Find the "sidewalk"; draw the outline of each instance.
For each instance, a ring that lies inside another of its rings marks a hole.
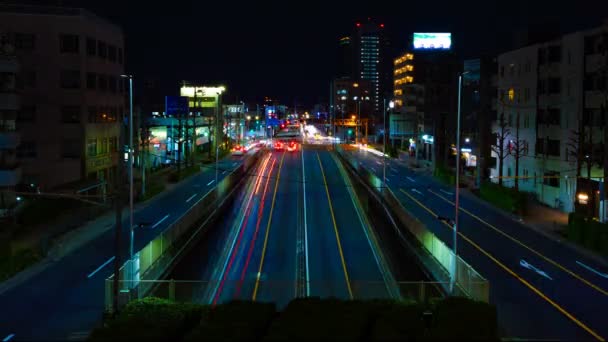
[[[477,196],[474,192],[467,188],[461,188],[461,194],[482,205],[492,209],[513,220],[576,252],[603,265],[608,266],[608,260],[604,257],[577,244],[568,240],[565,236],[567,230],[568,220],[568,214],[534,201],[528,202],[528,213],[523,217],[519,216],[496,207]],[[394,160],[409,168],[414,172],[432,177],[433,173],[430,164],[421,163],[416,167],[414,167],[415,160],[411,160],[409,155],[405,155],[400,158]]]
[[[19,272],[3,282],[0,282],[0,294],[1,294],[25,282],[45,269],[51,264],[59,261],[68,254],[94,240],[115,227],[116,217],[116,211],[112,209],[99,216],[88,221],[82,224],[78,227],[70,230],[54,238],[48,252],[41,261],[30,266]],[[165,187],[164,191],[144,201],[140,202],[134,204],[134,214],[146,207],[152,201],[160,199],[168,194],[183,181],[187,179],[186,177],[179,182],[173,183],[166,181]],[[129,215],[128,205],[122,209],[122,220],[128,219]],[[163,176],[168,177],[168,173]]]

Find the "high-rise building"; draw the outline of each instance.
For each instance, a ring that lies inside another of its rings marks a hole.
[[[21,107],[17,113],[16,127],[22,138],[15,154],[23,170],[22,181],[28,184],[33,183],[44,189],[64,187],[74,190],[92,189],[91,191],[103,189],[103,185],[112,181],[118,161],[118,141],[121,117],[125,109],[125,87],[120,75],[124,74],[124,38],[121,28],[83,9],[41,6],[4,5],[0,6],[0,22],[15,47],[15,54],[20,66],[17,76]]]
[[[354,63],[355,65],[355,56],[353,52],[353,42],[351,36],[344,36],[340,37],[338,43],[336,67],[337,67],[335,76],[339,78],[354,78],[355,74]]]
[[[372,108],[373,112],[368,114],[373,118],[382,112],[383,100],[390,97],[390,93],[392,89],[390,82],[390,58],[388,55],[388,40],[384,32],[385,25],[368,18],[367,21],[355,23],[355,31],[353,35],[353,48],[355,56],[355,76],[357,81],[369,81],[371,84],[371,94]]]
[[[591,211],[597,218],[606,219],[600,210],[600,181],[603,176],[603,147],[607,142],[604,135],[606,114],[601,109],[608,107],[608,92],[606,84],[608,77],[608,54],[606,49],[608,38],[608,25],[594,29],[571,33],[552,40],[539,43],[498,55],[498,88],[497,117],[493,124],[493,131],[497,136],[492,155],[495,159],[495,167],[491,169],[492,181],[497,183],[501,177],[503,186],[514,187],[516,175],[518,190],[534,193],[538,200],[550,206],[566,211],[571,211],[578,207]]]

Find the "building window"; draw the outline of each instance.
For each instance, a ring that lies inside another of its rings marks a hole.
[[[549,78],[548,83],[548,93],[551,94],[559,94],[561,91],[561,79],[559,78]]]
[[[20,110],[18,112],[17,118],[17,122],[34,122],[36,118],[36,106],[22,106]]]
[[[561,60],[561,46],[550,46],[548,49],[548,62],[551,63],[559,63]]]
[[[115,93],[116,93],[117,89],[117,78],[113,76],[108,76],[109,88],[110,92]]]
[[[67,53],[78,54],[79,52],[79,37],[78,35],[68,34],[60,34],[60,52],[63,53]]]
[[[108,60],[111,62],[116,62],[117,56],[117,49],[116,47],[112,45],[108,45]]]
[[[559,157],[560,155],[560,140],[551,139],[547,139],[547,155]]]
[[[97,140],[95,139],[88,139],[87,144],[87,156],[92,157],[96,156],[97,154]]]
[[[524,102],[527,103],[530,99],[530,88],[525,88],[524,93]]]
[[[547,125],[560,125],[561,120],[561,113],[559,108],[549,108],[547,112],[546,121]]]
[[[107,56],[107,46],[104,42],[100,41],[98,41],[97,49],[98,55],[101,58],[105,59]]]
[[[23,141],[17,148],[17,157],[20,158],[33,158],[37,157],[37,154],[36,143],[32,141],[28,142]]]
[[[543,184],[549,186],[559,188],[560,184],[559,178],[561,173],[553,171],[548,171],[544,173],[543,182]]]
[[[80,158],[81,143],[80,140],[76,139],[65,139],[62,141],[61,148],[61,153],[63,158],[71,158],[76,159]]]
[[[19,83],[14,73],[10,72],[0,72],[0,92],[6,93],[7,92],[11,93],[15,91],[18,87],[18,83]]]
[[[87,79],[86,83],[87,85],[87,89],[91,89],[92,90],[96,89],[97,83],[97,75],[94,73],[89,73],[91,72],[87,73]]]
[[[109,146],[110,152],[117,152],[118,150],[118,138],[116,137],[111,137],[109,140]]]
[[[87,55],[90,56],[96,56],[97,52],[97,41],[93,38],[88,37],[87,40],[87,46],[86,44],[87,51]]]
[[[63,106],[61,110],[61,122],[64,123],[79,123],[80,121],[80,114],[81,108],[78,106]]]
[[[97,121],[97,107],[93,106],[89,106],[88,109],[88,123],[96,123]]]
[[[541,138],[537,138],[535,146],[535,151],[536,155],[543,154],[544,154],[544,145],[545,139]]]
[[[117,52],[118,62],[119,64],[123,64],[123,50],[122,48],[118,48],[118,54]]]
[[[31,51],[35,49],[36,37],[34,34],[24,33],[16,33],[15,36],[15,47],[20,50],[27,51]]]
[[[108,152],[108,140],[107,138],[103,138],[101,139],[100,154],[107,154]]]
[[[60,84],[61,88],[66,89],[79,89],[81,85],[80,75],[80,71],[78,70],[64,70],[66,69],[60,71]]]
[[[108,87],[108,80],[106,75],[98,75],[98,88],[102,91],[106,91]]]
[[[504,66],[500,66],[500,77],[503,78],[504,76]]]

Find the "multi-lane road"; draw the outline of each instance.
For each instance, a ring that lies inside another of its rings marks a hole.
[[[104,280],[113,273],[112,261],[115,255],[114,242],[114,229],[110,230],[59,260],[50,262],[39,272],[21,284],[0,293],[0,302],[2,306],[0,313],[0,340],[64,340],[72,338],[81,338],[100,321],[104,307]],[[139,250],[171,224],[215,186],[215,169],[214,164],[146,203],[134,214],[134,224],[147,223],[144,227],[135,229],[135,250]],[[218,180],[222,179],[241,164],[244,157],[235,157],[229,156],[218,163]],[[123,228],[121,253],[124,259],[128,252],[128,220],[124,220],[122,224]]]
[[[458,251],[460,256],[490,281],[491,300],[498,308],[499,319],[504,329],[503,335],[511,337],[537,339],[586,340],[602,340],[608,338],[608,320],[605,315],[608,304],[608,270],[604,264],[587,258],[574,250],[531,229],[471,195],[461,193],[460,202]],[[448,245],[452,246],[453,228],[437,217],[453,219],[455,215],[454,200],[454,189],[440,183],[431,177],[411,170],[402,162],[388,159],[386,169],[387,185],[407,209]],[[382,179],[383,171],[382,157],[365,151],[351,150],[365,168]]]
[[[374,233],[339,161],[323,146],[305,146],[297,152],[272,152],[262,159],[245,188],[237,205],[224,223],[226,232],[214,238],[213,247],[195,249],[180,264],[172,276],[176,279],[194,279],[209,280],[209,286],[199,293],[196,300],[209,303],[223,302],[237,298],[274,302],[280,307],[296,297],[310,296],[335,297],[344,299],[363,298],[386,298],[398,296],[398,289],[376,240]]]

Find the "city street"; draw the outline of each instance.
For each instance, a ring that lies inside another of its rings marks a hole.
[[[0,315],[0,338],[11,335],[18,340],[64,340],[83,331],[89,331],[100,321],[104,308],[104,280],[113,273],[114,243],[114,230],[110,229],[101,236],[61,259],[51,263],[43,271],[16,287],[0,294],[0,300],[3,304],[3,309]],[[146,223],[142,228],[136,228],[134,250],[139,250],[165,229],[215,186],[215,164],[209,164],[199,173],[181,182],[173,189],[158,195],[133,215],[136,227],[139,223]],[[222,179],[241,164],[244,157],[234,157],[230,156],[220,161],[218,179]],[[123,231],[121,251],[123,263],[128,257],[129,249],[129,222],[128,218],[122,222]]]
[[[395,296],[398,292],[395,281],[388,270],[371,229],[337,161],[325,147],[304,145],[303,152],[273,152],[260,162],[257,177],[253,177],[243,193],[242,204],[231,213],[225,227],[230,231],[211,247],[219,255],[206,256],[205,248],[194,248],[192,254],[183,259],[171,277],[175,279],[191,279],[212,280],[204,293],[197,301],[215,303],[228,301],[234,298],[276,302],[278,306],[283,306],[293,298],[307,296],[334,297],[345,299],[384,298]],[[200,260],[211,260],[206,267]]]
[[[608,301],[608,276],[606,268],[571,249],[523,225],[478,199],[461,193],[460,202],[458,254],[490,281],[491,302],[497,305],[499,319],[505,331],[500,334],[508,337],[540,339],[559,339],[574,340],[607,338],[608,332],[604,311]],[[405,166],[403,162],[387,158],[386,169],[387,185],[407,209],[448,245],[452,246],[452,227],[437,217],[454,220],[454,189],[440,183],[431,177],[417,173]],[[363,167],[382,179],[383,171],[382,157],[369,152],[353,150],[348,152],[357,157]]]

